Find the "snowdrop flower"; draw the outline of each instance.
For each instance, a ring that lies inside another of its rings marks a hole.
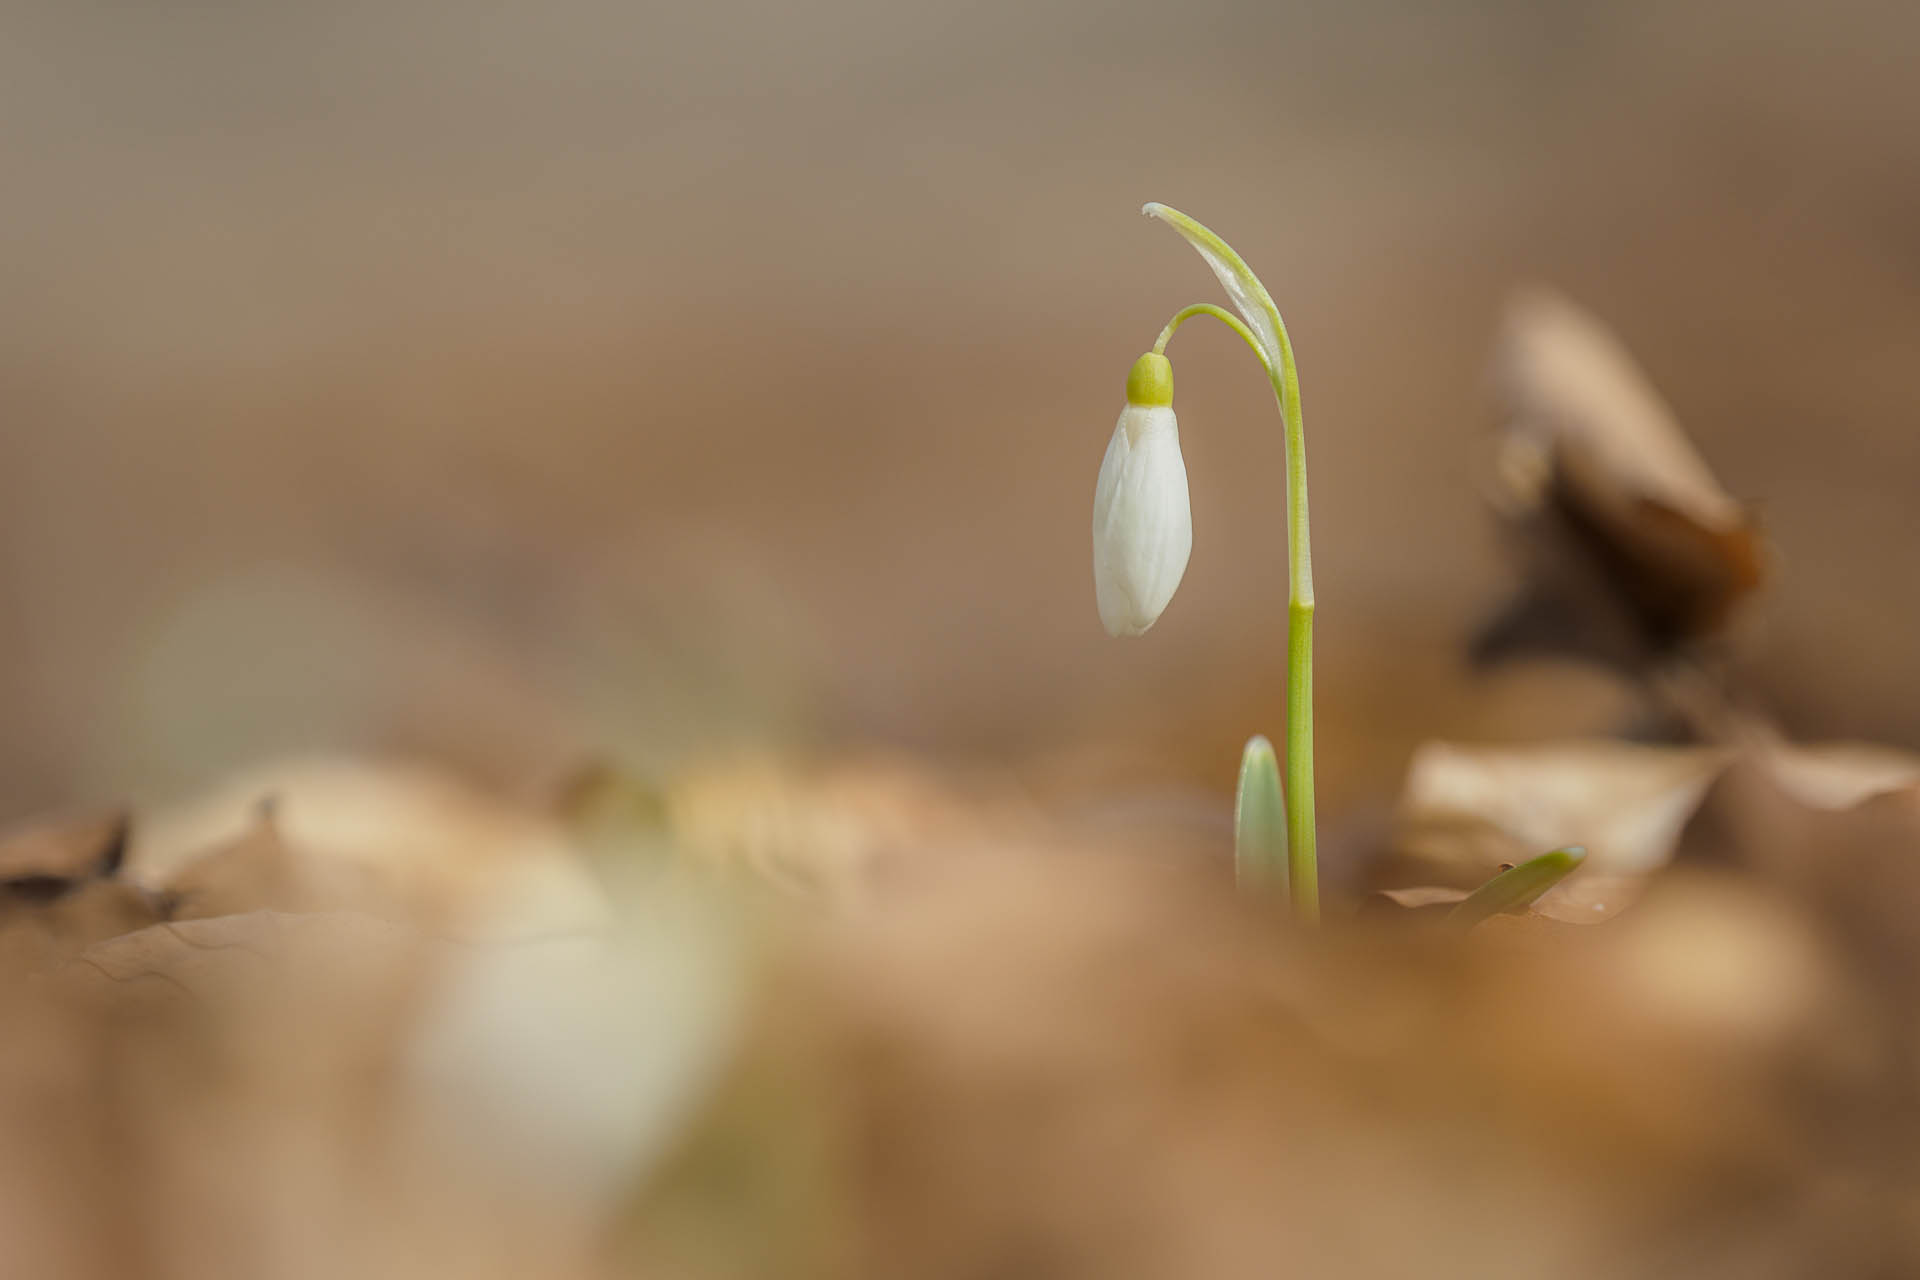
[[[1190,503],[1172,401],[1171,368],[1163,352],[1185,321],[1205,314],[1223,323],[1248,346],[1267,374],[1282,421],[1285,445],[1284,483],[1288,554],[1286,779],[1282,785],[1273,747],[1258,736],[1249,745],[1236,804],[1237,855],[1248,880],[1268,880],[1283,862],[1295,912],[1302,921],[1317,921],[1319,912],[1313,773],[1312,625],[1314,613],[1303,429],[1297,369],[1285,326],[1269,292],[1239,254],[1212,230],[1165,204],[1149,203],[1142,212],[1172,227],[1199,253],[1234,305],[1231,311],[1211,303],[1192,304],[1175,313],[1148,354],[1137,359],[1128,380],[1127,400],[1099,473],[1093,522],[1094,568],[1099,613],[1109,634],[1140,635],[1153,625],[1175,592],[1188,564],[1192,536]]]
[[[1188,564],[1192,542],[1192,523],[1186,471],[1180,450],[1176,417],[1172,407],[1172,370],[1165,356],[1149,352],[1137,359],[1127,379],[1127,400],[1105,453],[1096,488],[1092,527],[1096,596],[1101,619],[1110,636],[1142,635],[1152,626],[1172,598]]]

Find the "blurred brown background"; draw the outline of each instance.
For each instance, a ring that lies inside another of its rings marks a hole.
[[[541,776],[600,746],[652,767],[736,743],[885,746],[1030,765],[1090,746],[1225,790],[1244,735],[1280,727],[1284,594],[1279,435],[1264,381],[1224,334],[1195,327],[1175,345],[1197,538],[1182,596],[1145,642],[1109,642],[1093,611],[1087,527],[1094,477],[1130,362],[1177,306],[1217,294],[1192,252],[1136,210],[1160,198],[1212,223],[1262,271],[1288,317],[1303,365],[1318,555],[1324,805],[1352,811],[1393,792],[1409,744],[1426,735],[1556,731],[1600,722],[1615,708],[1604,682],[1522,674],[1476,684],[1460,669],[1460,639],[1507,581],[1482,508],[1485,351],[1502,297],[1521,280],[1554,282],[1618,327],[1734,493],[1759,502],[1782,559],[1750,652],[1792,728],[1920,743],[1916,504],[1920,491],[1920,97],[1913,75],[1920,7],[1890,4],[1191,3],[461,4],[422,0],[303,5],[6,0],[0,68],[0,815],[177,789],[266,754],[318,747],[423,749],[499,781]]]

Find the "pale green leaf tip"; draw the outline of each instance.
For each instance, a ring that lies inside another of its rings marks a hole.
[[[1238,878],[1243,885],[1285,887],[1288,849],[1284,792],[1274,746],[1264,735],[1254,735],[1245,746],[1235,799],[1235,849]]]
[[[1141,211],[1143,215],[1164,221],[1180,229],[1183,222],[1190,224],[1193,220],[1172,207],[1160,202],[1148,202],[1142,206]]]

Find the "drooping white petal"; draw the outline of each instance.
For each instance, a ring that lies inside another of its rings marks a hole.
[[[1241,257],[1209,229],[1181,212],[1158,202],[1145,204],[1141,212],[1168,223],[1194,246],[1213,271],[1235,307],[1260,342],[1270,370],[1279,370],[1283,364],[1280,314],[1270,295]]]
[[[1170,407],[1130,405],[1123,409],[1103,460],[1096,489],[1092,529],[1097,603],[1102,621],[1111,636],[1140,635],[1149,629],[1169,603],[1184,573],[1191,552],[1192,526],[1186,472],[1179,446],[1177,420]]]

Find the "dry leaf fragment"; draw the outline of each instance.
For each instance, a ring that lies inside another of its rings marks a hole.
[[[1440,918],[1469,895],[1470,890],[1453,886],[1420,885],[1376,890],[1370,900],[1387,902],[1405,911],[1432,914]]]
[[[1536,900],[1529,909],[1531,914],[1561,923],[1587,925],[1602,923],[1611,919],[1639,899],[1647,873],[1592,874],[1589,870],[1569,877]]]
[[[1671,411],[1614,337],[1598,321],[1565,299],[1547,292],[1529,292],[1511,302],[1496,356],[1495,375],[1504,420],[1497,461],[1499,505],[1524,564],[1525,581],[1519,596],[1476,638],[1475,660],[1489,662],[1526,651],[1579,656],[1631,669],[1714,637],[1765,577],[1763,540],[1749,511],[1724,491],[1685,436]]]
[[[1920,755],[1879,744],[1852,742],[1801,744],[1775,742],[1761,749],[1761,758],[1783,791],[1807,807],[1834,810],[1850,808],[1874,797],[1908,789],[1920,781]]]
[[[1374,878],[1397,886],[1388,897],[1404,908],[1421,909],[1482,882],[1502,867],[1563,843],[1583,843],[1593,854],[1586,867],[1539,898],[1531,913],[1574,924],[1607,921],[1639,896],[1646,876],[1671,862],[1686,836],[1696,858],[1708,843],[1693,825],[1711,793],[1721,798],[1707,808],[1739,827],[1739,843],[1755,840],[1770,823],[1782,824],[1756,847],[1771,848],[1805,822],[1797,815],[1857,812],[1879,800],[1897,807],[1903,797],[1920,796],[1920,755],[1868,743],[1790,744],[1760,735],[1738,747],[1667,747],[1599,740],[1490,747],[1431,742],[1416,751],[1400,803],[1390,857]],[[1737,763],[1742,808],[1732,809],[1718,780]],[[1756,854],[1742,848],[1722,859],[1749,864]]]
[[[584,927],[604,916],[605,903],[573,841],[557,821],[480,790],[442,769],[419,763],[320,757],[279,763],[230,778],[206,794],[142,818],[128,861],[131,873],[158,887],[178,885],[194,862],[241,844],[259,827],[261,803],[272,801],[272,830],[324,884],[351,886],[356,878],[373,881],[387,901],[410,906],[425,922],[465,937],[537,936]]]
[[[87,880],[112,876],[121,868],[128,845],[130,822],[126,813],[33,825],[0,836],[0,887],[14,900],[41,901],[54,898]]]
[[[315,858],[289,845],[268,807],[263,806],[253,826],[241,835],[188,864],[164,885],[172,920],[185,921],[260,911],[303,913],[357,909],[378,914],[382,904],[398,909],[404,903],[382,900],[374,874],[363,865],[340,859]]]
[[[1662,747],[1598,740],[1507,746],[1472,746],[1434,742],[1416,751],[1403,792],[1394,843],[1397,860],[1443,883],[1470,886],[1483,882],[1504,863],[1516,863],[1555,847],[1576,843],[1588,849],[1591,860],[1578,878],[1641,874],[1665,863],[1680,832],[1730,753],[1716,748]]]
[[[66,977],[76,981],[102,980],[121,985],[153,981],[193,997],[209,999],[248,989],[296,977],[304,994],[311,988],[356,993],[391,984],[387,968],[403,958],[411,965],[416,941],[407,931],[360,913],[336,912],[306,914],[261,910],[209,918],[156,924],[94,944],[77,958]]]
[[[152,923],[163,915],[163,904],[137,886],[119,877],[128,842],[129,823],[125,814],[35,824],[0,838],[0,976],[43,970],[95,941]]]

